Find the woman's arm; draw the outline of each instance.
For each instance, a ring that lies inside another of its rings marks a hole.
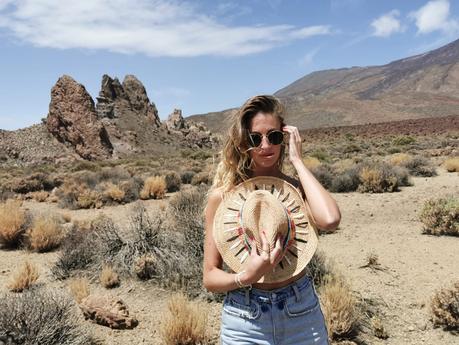
[[[294,160],[292,163],[296,170],[303,190],[305,192],[307,203],[313,219],[318,228],[331,232],[335,230],[340,222],[341,218],[341,214],[336,202],[330,194],[304,165],[303,161],[301,160]]]
[[[219,190],[214,190],[209,196],[205,214],[205,232],[204,255],[203,280],[203,285],[208,291],[215,292],[225,292],[231,290],[237,289],[238,287],[235,281],[235,274],[228,273],[222,270],[222,259],[219,253],[213,238],[213,224],[215,213],[221,201],[221,195]],[[241,282],[246,283],[241,276]]]
[[[205,221],[205,233],[203,275],[203,285],[208,291],[215,292],[224,292],[238,288],[235,278],[236,274],[226,272],[221,269],[223,261],[214,241],[213,234],[213,224],[215,213],[222,199],[220,190],[216,189],[209,196],[206,208]],[[277,239],[276,244],[273,250],[269,252],[269,244],[266,236],[262,233],[262,248],[265,250],[259,255],[256,244],[255,239],[252,240],[252,250],[248,258],[245,273],[241,274],[240,281],[243,285],[248,285],[256,282],[266,273],[270,271],[275,267],[282,257],[281,238]]]
[[[301,145],[302,141],[298,129],[293,126],[285,126],[283,131],[287,131],[290,135],[289,142],[289,159],[296,170],[302,187],[304,192],[313,218],[317,226],[321,229],[331,232],[336,229],[341,219],[341,214],[336,202],[329,193],[320,183],[309,170],[305,167],[301,157]]]

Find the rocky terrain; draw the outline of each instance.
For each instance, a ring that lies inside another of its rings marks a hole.
[[[0,162],[5,165],[12,164],[24,165],[47,162],[55,162],[78,159],[97,160],[112,158],[121,158],[132,155],[141,154],[153,155],[174,152],[179,148],[214,148],[218,143],[218,138],[209,131],[203,124],[182,118],[181,109],[175,109],[166,121],[161,122],[155,104],[149,100],[146,90],[140,81],[133,75],[127,75],[122,82],[107,75],[103,76],[99,95],[96,104],[85,88],[71,77],[64,74],[51,89],[51,98],[48,115],[41,124],[14,131],[0,131]]]
[[[449,116],[459,116],[459,39],[438,49],[422,54],[395,61],[382,66],[343,68],[313,72],[274,93],[286,106],[286,121],[302,129],[342,126],[426,118]],[[214,132],[219,132],[225,128],[223,119],[234,113],[237,109],[228,109],[223,111],[190,116],[189,119],[203,121],[208,128]]]

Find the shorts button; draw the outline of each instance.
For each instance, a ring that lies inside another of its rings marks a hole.
[[[272,297],[274,300],[277,296],[276,293],[272,293]]]

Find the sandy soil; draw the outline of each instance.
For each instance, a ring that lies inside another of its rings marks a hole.
[[[439,197],[449,194],[459,195],[459,176],[439,169],[439,176],[431,178],[412,178],[415,186],[403,188],[399,193],[369,194],[352,193],[334,194],[342,213],[342,221],[337,232],[321,237],[319,246],[324,253],[347,278],[353,290],[361,297],[375,302],[389,335],[388,340],[380,340],[374,337],[368,337],[367,344],[409,345],[420,344],[458,344],[459,338],[438,328],[434,329],[429,319],[429,305],[432,294],[438,289],[449,285],[459,278],[458,268],[459,256],[459,238],[446,236],[438,237],[421,234],[421,224],[417,218],[424,201],[432,197]],[[124,280],[120,287],[107,292],[123,299],[140,322],[138,327],[132,330],[118,331],[86,322],[98,337],[104,339],[106,344],[160,344],[159,331],[161,317],[171,293],[147,283]],[[67,289],[66,282],[53,280],[49,270],[58,253],[36,254],[21,250],[8,251],[0,249],[0,292],[6,291],[5,285],[18,264],[28,257],[40,267],[40,282],[54,288]],[[71,213],[73,221],[92,218],[102,212],[120,224],[128,224],[127,213],[133,205],[124,205],[96,210],[79,210],[75,211],[61,210],[54,204],[35,203],[31,201],[24,204],[34,213],[41,212]],[[220,305],[210,304],[209,328],[216,337],[218,331]],[[362,268],[369,253],[376,254],[385,271]],[[146,201],[145,206],[152,212],[164,201]],[[108,293],[95,282],[91,284],[92,291]]]

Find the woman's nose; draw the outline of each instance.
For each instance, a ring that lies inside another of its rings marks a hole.
[[[269,141],[267,136],[263,136],[262,139],[261,146],[260,144],[261,148],[269,147],[272,144]]]

